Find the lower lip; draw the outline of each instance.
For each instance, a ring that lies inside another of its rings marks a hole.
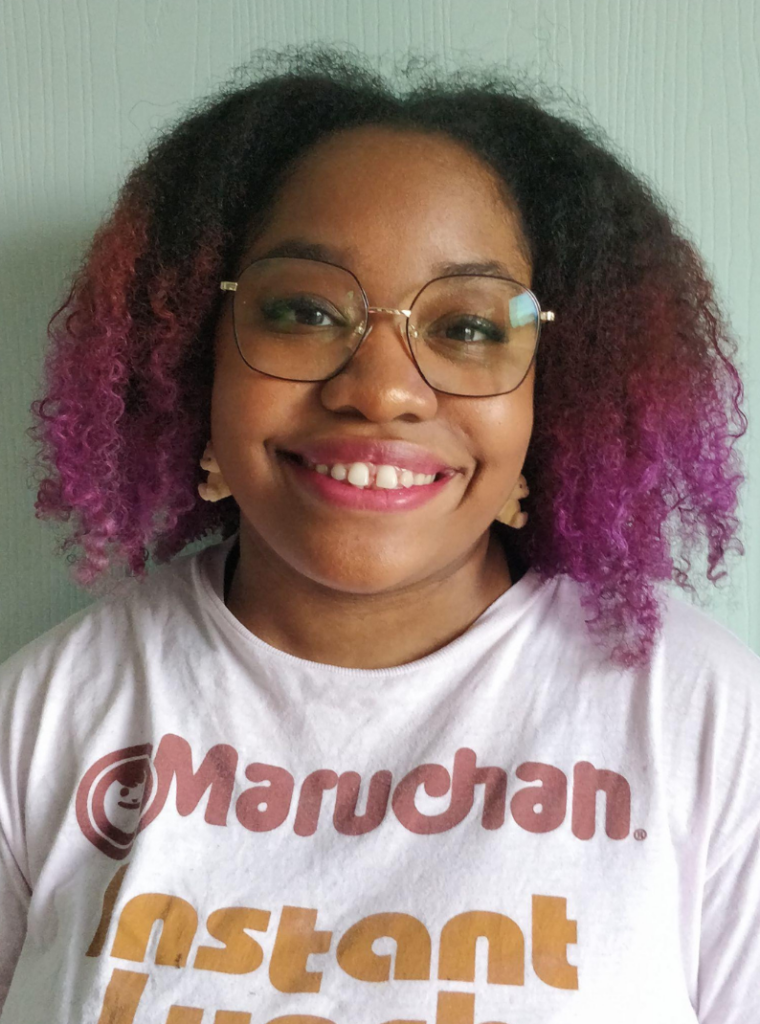
[[[335,505],[352,509],[387,512],[413,510],[428,503],[442,491],[453,477],[444,476],[430,484],[413,486],[408,488],[386,489],[360,488],[335,480],[331,476],[319,473],[286,457],[279,456],[281,462],[285,464],[299,483],[312,493]]]

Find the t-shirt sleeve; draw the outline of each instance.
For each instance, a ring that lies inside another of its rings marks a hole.
[[[697,988],[697,1013],[700,1024],[755,1024],[760,1018],[760,658],[725,629],[700,617],[693,624],[703,626],[704,638],[692,637],[696,656],[702,660],[709,683],[698,703],[701,724],[695,738],[699,749],[697,804],[694,808],[695,828],[703,809],[709,822],[709,837],[699,904],[695,909],[700,913]]]
[[[22,687],[23,682],[36,683],[39,677],[35,671],[25,672],[25,657],[36,648],[31,644],[0,665],[0,1011],[5,1001],[26,934],[28,910],[32,894],[31,880],[25,833],[25,794],[29,784],[30,760],[35,740],[35,730],[31,723],[39,722],[41,693],[40,686]],[[23,690],[32,691],[32,702]]]
[[[760,999],[760,818],[745,829],[733,849],[708,877],[703,892],[702,915],[702,933],[699,972],[699,1024],[757,1024]]]
[[[677,601],[671,604],[663,688],[667,694],[666,713],[662,718],[668,735],[667,778],[673,782],[668,794],[680,854],[684,905],[683,945],[698,1024],[756,1024],[760,1019],[760,658],[731,632],[702,611]],[[678,785],[688,777],[689,786]]]
[[[25,936],[27,910],[31,893],[1,828],[0,831],[0,1012],[4,1003]]]

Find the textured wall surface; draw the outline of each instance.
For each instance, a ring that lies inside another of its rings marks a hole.
[[[706,608],[760,653],[760,634],[760,349],[751,332],[760,317],[760,185],[753,173],[760,164],[760,4],[755,0],[297,0],[5,0],[0,5],[0,314],[1,391],[0,496],[0,659],[94,598],[71,584],[65,560],[54,555],[56,529],[34,519],[28,406],[37,393],[47,321],[98,220],[107,211],[128,169],[158,128],[223,81],[259,47],[315,40],[352,44],[386,66],[405,53],[434,54],[450,65],[483,60],[504,63],[561,87],[580,102],[663,195],[707,259],[740,346],[740,363],[746,382],[750,432],[741,445],[747,476],[741,509],[746,557],[732,560],[727,584],[702,588]]]

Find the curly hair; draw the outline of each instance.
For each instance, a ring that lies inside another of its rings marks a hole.
[[[233,497],[209,504],[198,496],[199,459],[209,434],[214,328],[222,299],[217,282],[231,275],[296,158],[327,134],[370,123],[441,134],[465,144],[495,171],[520,212],[534,270],[533,288],[544,307],[559,311],[557,321],[544,335],[536,357],[534,426],[523,471],[530,483],[527,526],[510,534],[520,556],[545,579],[562,573],[578,582],[589,631],[621,666],[646,659],[663,620],[656,585],[669,580],[692,592],[690,552],[707,537],[707,577],[713,584],[727,574],[718,570],[732,544],[743,555],[735,514],[742,475],[735,443],[747,430],[736,350],[702,260],[662,202],[594,125],[552,113],[536,94],[497,69],[464,70],[448,75],[407,64],[404,92],[355,54],[322,45],[264,52],[235,80],[162,133],[126,180],[110,217],[100,226],[65,301],[50,320],[44,397],[32,404],[40,479],[36,516],[73,522],[60,553],[79,545],[82,554],[68,556],[76,582],[89,588],[109,567],[121,564],[131,576],[146,576],[146,561],[167,562],[189,543],[216,532],[227,538],[239,528],[239,509]]]

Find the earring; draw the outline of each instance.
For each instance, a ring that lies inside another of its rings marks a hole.
[[[519,501],[528,496],[529,490],[525,477],[521,474],[509,498],[495,519],[517,530],[525,526],[529,515],[520,509]]]
[[[231,495],[231,491],[224,480],[218,463],[214,455],[211,440],[206,445],[204,453],[200,461],[201,467],[209,473],[206,481],[198,482],[198,492],[205,501],[215,502]]]

